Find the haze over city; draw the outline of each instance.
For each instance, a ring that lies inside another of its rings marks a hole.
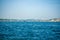
[[[43,19],[48,18],[46,19],[55,18],[60,18],[60,0],[0,0],[0,18],[11,19]]]

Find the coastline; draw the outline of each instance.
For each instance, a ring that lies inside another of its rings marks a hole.
[[[52,19],[48,19],[44,20],[40,19],[0,19],[0,22],[60,22],[60,18],[56,18]]]

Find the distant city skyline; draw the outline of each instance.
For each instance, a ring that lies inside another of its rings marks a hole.
[[[11,19],[47,19],[56,18],[60,18],[60,0],[0,0],[0,18]]]

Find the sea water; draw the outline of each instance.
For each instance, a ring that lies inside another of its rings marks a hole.
[[[60,40],[60,22],[0,22],[0,40]]]

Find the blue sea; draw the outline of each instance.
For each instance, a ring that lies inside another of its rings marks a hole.
[[[0,22],[0,40],[60,40],[60,22]]]

